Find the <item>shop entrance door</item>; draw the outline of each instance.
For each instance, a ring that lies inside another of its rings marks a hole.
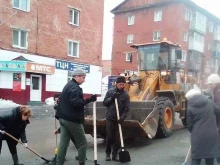
[[[42,76],[40,75],[31,75],[31,79],[30,90],[30,101],[40,101],[41,103],[42,88]]]

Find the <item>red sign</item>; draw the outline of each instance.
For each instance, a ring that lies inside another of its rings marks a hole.
[[[21,73],[13,73],[13,91],[21,91]]]

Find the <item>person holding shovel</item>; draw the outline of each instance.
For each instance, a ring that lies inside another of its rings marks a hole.
[[[126,81],[125,77],[121,76],[118,76],[116,80],[116,87],[109,89],[107,92],[103,102],[103,105],[107,107],[106,120],[106,135],[107,133],[106,142],[106,161],[110,161],[111,159],[111,152],[112,154],[112,160],[115,161],[119,161],[118,154],[118,153],[120,146],[120,140],[118,127],[118,123],[122,124],[126,117],[127,117],[129,110],[130,98],[127,92],[124,90]],[[118,102],[120,119],[118,120],[117,121],[116,107],[115,102],[115,98],[117,98]],[[113,149],[112,151],[112,147],[113,145]]]
[[[202,95],[200,91],[194,89],[190,89],[186,94],[187,104],[187,127],[191,135],[191,153],[192,161],[191,165],[200,165],[201,161],[201,159],[205,159],[206,165],[214,165],[214,159],[216,154],[218,141],[218,132],[217,128],[216,117],[220,116],[220,107],[216,106],[214,102],[206,97],[207,96]]]
[[[78,152],[79,165],[85,165],[86,158],[86,154],[87,142],[83,125],[84,119],[84,106],[89,103],[92,102],[96,101],[97,97],[96,95],[92,95],[90,98],[84,99],[83,96],[83,92],[79,85],[80,85],[84,82],[86,77],[86,72],[81,69],[77,69],[73,71],[73,79],[68,82],[63,89],[61,96],[59,99],[59,107],[55,116],[59,118],[60,126],[60,141],[59,145],[58,150],[57,162],[53,162],[50,164],[62,165],[65,163],[64,162],[67,150],[70,140],[74,141]]]
[[[29,108],[26,106],[19,106],[9,111],[0,112],[0,153],[1,155],[2,141],[5,140],[6,140],[10,153],[11,153],[14,164],[15,165],[22,165],[24,164],[20,164],[18,158],[16,144],[17,146],[17,141],[15,141],[6,135],[5,136],[5,132],[9,133],[16,138],[19,139],[24,143],[24,147],[27,147],[27,142],[25,130],[26,127],[29,122],[29,117],[31,116],[31,112]]]

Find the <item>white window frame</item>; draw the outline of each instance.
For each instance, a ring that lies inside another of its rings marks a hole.
[[[186,61],[187,52],[183,50],[182,51],[182,57],[181,61]]]
[[[194,41],[199,43],[204,44],[204,39],[205,41],[204,35],[200,34],[196,32],[194,32]]]
[[[185,31],[183,33],[183,41],[188,42],[188,33],[189,32]]]
[[[208,29],[209,27],[209,32],[212,33],[214,32],[214,24],[215,23],[211,22],[210,21],[209,25]]]
[[[27,8],[25,10],[21,8],[21,1],[23,0],[19,0],[19,7],[14,6],[14,1],[16,0],[12,0],[12,4],[13,8],[27,12],[30,12],[30,0],[26,0],[27,2]]]
[[[162,14],[163,16],[162,10],[158,10],[154,12],[154,22],[157,22],[162,21]]]
[[[12,39],[13,37],[12,42],[12,46],[15,48],[23,49],[27,49],[28,47],[28,31],[26,30],[17,29],[13,29],[12,35],[13,35]],[[21,32],[25,32],[26,34],[26,47],[22,47],[21,44]],[[15,45],[14,42],[14,31],[17,31],[18,33],[18,45]]]
[[[67,52],[68,56],[76,58],[79,58],[80,44],[80,42],[78,41],[72,40],[68,40]],[[72,54],[69,54],[69,45],[70,41],[71,43],[75,43],[78,44],[77,51],[77,55],[75,56],[73,56],[73,45],[72,44],[71,52]]]
[[[80,26],[80,10],[74,8],[70,8],[69,11],[69,24],[76,26]],[[74,13],[75,11],[78,12],[78,19],[77,17],[78,21],[78,24],[75,24],[74,21],[74,17],[75,17]],[[70,22],[70,11],[72,11],[72,17],[71,15],[72,20]]]
[[[128,16],[128,25],[134,25],[135,18],[134,14],[133,16]]]
[[[212,44],[210,43],[208,43],[208,50],[210,51],[214,50],[212,48]]]
[[[190,10],[186,9],[185,10],[185,19],[186,21],[190,21]]]
[[[130,62],[131,60],[132,52],[127,52],[126,55],[126,62]]]
[[[132,34],[128,34],[127,37],[127,44],[130,44],[134,42],[134,35]]]
[[[153,41],[160,41],[161,37],[161,31],[154,31],[153,34]]]

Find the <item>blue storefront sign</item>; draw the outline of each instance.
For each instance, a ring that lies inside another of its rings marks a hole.
[[[56,66],[55,64],[56,69],[66,70],[70,71],[74,71],[75,69],[80,68],[86,71],[86,73],[90,73],[90,65],[83,64],[79,63],[75,63],[67,61],[60,60],[56,60]]]
[[[109,76],[108,79],[108,89],[113,88],[111,87],[115,87],[114,86],[117,76]]]
[[[24,61],[0,61],[0,70],[7,71],[12,71],[25,72],[26,70],[26,62]]]

